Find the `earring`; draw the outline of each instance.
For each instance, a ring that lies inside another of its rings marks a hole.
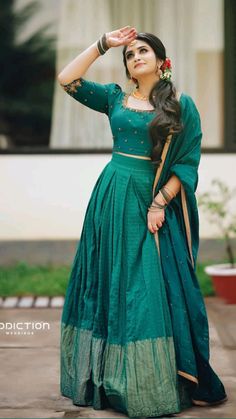
[[[131,77],[128,83],[130,84],[128,85],[134,84],[132,83],[136,84],[136,87],[140,86],[138,84],[138,83],[137,79],[136,79],[132,77]]]
[[[160,70],[161,67],[157,67],[156,72],[154,72],[158,75],[161,73],[163,72],[161,71]]]

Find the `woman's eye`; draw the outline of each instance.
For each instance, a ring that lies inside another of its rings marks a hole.
[[[128,59],[134,54],[132,53],[129,54],[128,53],[126,58]],[[147,49],[146,48],[142,48],[141,47],[140,52],[145,51],[146,53]]]

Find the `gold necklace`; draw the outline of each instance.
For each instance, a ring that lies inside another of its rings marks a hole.
[[[137,91],[133,91],[132,94],[132,96],[138,99],[146,101],[148,100],[148,97],[142,95]]]

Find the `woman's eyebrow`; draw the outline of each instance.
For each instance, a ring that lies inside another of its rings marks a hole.
[[[146,48],[146,45],[142,45],[142,46],[137,47],[137,49],[140,49],[144,47]],[[134,51],[132,50],[128,50],[126,53],[126,55],[130,52]]]

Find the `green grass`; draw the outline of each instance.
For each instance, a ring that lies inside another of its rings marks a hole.
[[[211,278],[204,272],[204,267],[208,265],[212,264],[212,262],[208,262],[206,263],[197,263],[197,267],[196,272],[199,283],[202,293],[204,297],[209,296],[215,295]]]
[[[13,296],[25,296],[29,295],[38,296],[53,296],[64,295],[68,281],[71,268],[70,266],[63,266],[59,267],[30,265],[24,262],[20,262],[14,266],[6,267],[0,267],[0,294],[2,297]],[[204,271],[205,266],[215,262],[210,261],[203,264],[198,263],[197,268],[197,275],[203,296],[209,296],[214,295],[214,292],[211,279]],[[216,262],[218,263],[225,263],[224,262]]]
[[[29,295],[38,296],[55,296],[64,295],[71,267],[65,266],[56,267],[50,266],[45,266],[29,265],[24,262],[20,262],[14,266],[6,267],[0,267],[0,294],[2,297],[13,296],[25,296]]]
[[[196,272],[199,283],[202,293],[204,297],[216,295],[214,290],[212,281],[209,275],[204,272],[204,268],[208,265],[221,264],[225,263],[229,263],[228,259],[226,258],[222,258],[222,260],[209,260],[203,263],[197,263],[197,267]]]

